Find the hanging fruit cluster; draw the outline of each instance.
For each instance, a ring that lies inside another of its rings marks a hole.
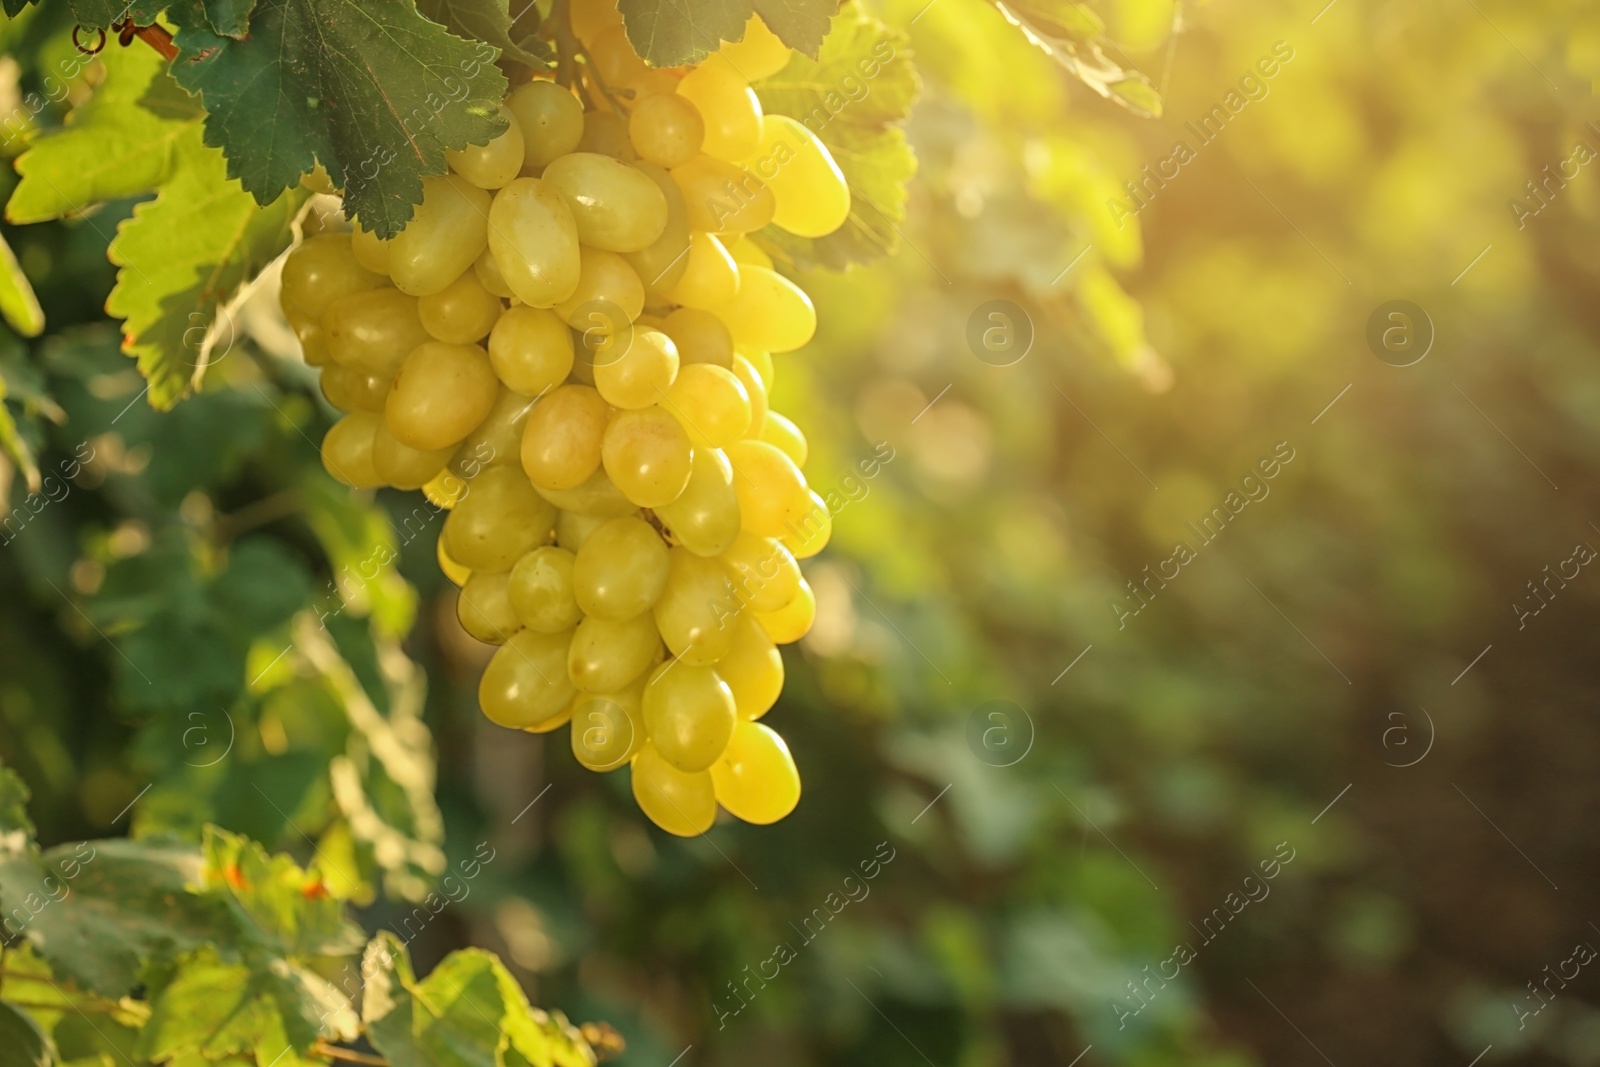
[[[475,638],[500,645],[480,680],[481,710],[498,725],[543,733],[570,722],[574,756],[594,771],[630,766],[636,802],[660,828],[686,837],[710,828],[719,805],[749,823],[773,823],[799,801],[799,775],[784,740],[761,721],[784,684],[779,645],[799,640],[812,624],[816,604],[797,562],[822,550],[831,530],[830,511],[801,475],[808,444],[796,425],[767,406],[778,354],[804,346],[816,329],[813,304],[746,236],[769,224],[808,238],[835,231],[850,213],[850,190],[824,144],[794,118],[764,113],[749,83],[782,69],[790,51],[754,16],[743,35],[693,68],[649,69],[632,50],[614,7],[596,2],[575,7],[569,37],[580,43],[565,81],[537,79],[515,86],[502,106],[509,128],[489,144],[450,154],[450,174],[425,180],[425,195],[407,229],[386,242],[360,228],[308,238],[283,268],[282,305],[340,418],[321,446],[328,472],[350,486],[419,489],[448,513],[439,542],[439,565],[459,587],[459,622]]]

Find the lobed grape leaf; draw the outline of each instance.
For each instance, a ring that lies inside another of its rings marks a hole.
[[[1106,48],[1111,46],[1103,19],[1086,4],[1075,0],[994,0],[996,9],[1010,22],[1021,30],[1028,41],[1038,47],[1095,92],[1144,117],[1159,117],[1162,112],[1162,102],[1159,91],[1143,73],[1123,66],[1106,55]]]
[[[255,0],[204,0],[204,10],[208,24],[215,33],[235,39],[243,39],[248,35],[251,10],[255,7]]]
[[[335,186],[346,190],[345,211],[386,238],[402,229],[422,196],[422,177],[446,171],[445,151],[488,141],[506,128],[498,113],[507,81],[494,65],[495,49],[486,43],[466,41],[423,17],[409,0],[282,0],[256,10],[247,39],[237,41],[214,32],[194,0],[183,0],[167,12],[179,25],[174,73],[179,83],[205,101],[205,142],[225,151],[228,177],[237,178],[258,203],[267,205],[321,162]]]
[[[8,18],[14,18],[29,6],[39,1],[37,0],[0,0],[0,8]]]
[[[34,826],[26,808],[30,793],[22,779],[8,767],[0,766],[0,861],[37,854]]]
[[[815,60],[830,28],[831,21],[840,8],[839,0],[752,0],[754,10],[771,31],[786,45],[805,56]]]
[[[44,328],[44,315],[36,295],[8,243],[0,236],[0,316],[17,332],[28,337],[38,336]]]
[[[851,189],[851,214],[837,232],[817,239],[800,238],[771,225],[756,234],[758,243],[778,259],[793,266],[837,269],[877,259],[897,249],[908,196],[906,185],[916,172],[916,158],[899,125],[907,116],[920,88],[904,34],[889,28],[852,4],[839,12],[817,58],[795,57],[779,72],[756,86],[764,111],[796,117],[828,147]]]
[[[125,20],[131,19],[138,25],[143,26],[155,23],[157,18],[168,5],[168,0],[71,0],[70,6],[75,20],[86,29],[108,29]]]
[[[286,854],[270,854],[260,845],[244,837],[213,827],[206,827],[202,886],[223,895],[240,920],[242,930],[254,941],[281,956],[347,955],[359,950],[364,942],[359,930],[344,918],[342,904],[328,893],[320,875],[303,870]]]
[[[839,10],[839,0],[619,0],[617,7],[623,18],[626,33],[636,52],[654,67],[668,67],[697,62],[718,48],[721,41],[742,40],[745,26],[752,13],[757,13],[783,43],[806,56],[816,58],[834,14]]]
[[[418,10],[423,16],[446,27],[458,36],[480,40],[498,48],[503,57],[540,70],[550,69],[554,54],[548,44],[534,35],[518,33],[514,24],[522,14],[535,6],[532,0],[514,0],[520,10],[515,18],[510,11],[511,0],[418,0]]]

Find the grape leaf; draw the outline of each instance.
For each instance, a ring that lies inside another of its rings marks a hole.
[[[771,225],[757,233],[758,243],[777,258],[793,266],[837,269],[877,259],[899,246],[898,224],[905,219],[907,183],[916,172],[916,159],[899,125],[908,114],[920,87],[905,38],[852,4],[839,12],[817,58],[794,57],[782,70],[756,87],[765,111],[793,116],[819,137],[829,149],[849,185],[852,198],[851,213],[839,231],[818,239],[800,238]]]
[[[250,14],[255,5],[255,0],[204,0],[204,9],[208,24],[215,33],[235,39],[242,39],[248,34]]]
[[[635,51],[654,67],[667,67],[697,62],[719,47],[720,41],[740,41],[752,12],[760,14],[774,34],[790,48],[815,59],[833,16],[839,9],[839,0],[619,0],[618,9],[622,15],[627,36]]]
[[[10,1004],[0,1003],[0,1051],[0,1058],[9,1067],[50,1067],[57,1059],[53,1043],[30,1016]]]
[[[39,138],[15,163],[21,179],[6,206],[6,219],[19,224],[63,217],[100,202],[148,192],[166,180],[179,162],[179,145],[187,131],[198,127],[203,114],[197,104],[182,93],[165,73],[165,62],[151,48],[109,48],[104,57],[106,78],[86,103],[71,112],[63,129]],[[141,100],[154,92],[166,105],[160,114],[141,105]]]
[[[35,828],[26,810],[29,793],[27,786],[19,776],[9,768],[0,765],[0,860],[38,853],[35,841]]]
[[[224,895],[240,919],[242,927],[252,939],[281,956],[347,955],[361,948],[363,940],[358,929],[345,920],[341,903],[328,893],[319,875],[303,870],[286,854],[269,855],[262,846],[241,836],[207,826],[204,845],[203,885]]]
[[[535,36],[517,34],[514,29],[514,20],[509,9],[512,0],[418,0],[418,10],[423,16],[446,27],[458,36],[481,40],[499,49],[503,57],[540,70],[549,69],[554,55],[547,43]],[[533,6],[532,0],[513,0],[522,12]]]
[[[110,257],[121,269],[106,308],[124,321],[124,351],[137,358],[139,368],[150,383],[149,400],[156,408],[167,408],[180,400],[213,357],[214,345],[232,345],[232,326],[223,305],[292,241],[292,222],[307,194],[297,189],[263,208],[235,182],[226,178],[223,154],[202,144],[200,128],[191,126],[175,147],[182,161],[153,201],[137,206],[108,248]]]
[[[168,5],[168,0],[71,0],[71,10],[76,21],[86,29],[109,28],[125,20],[131,19],[139,26],[151,25]]]
[[[8,243],[0,236],[0,316],[17,332],[29,337],[39,336],[44,326],[44,315],[37,298]]]
[[[1134,69],[1125,68],[1106,55],[1105,48],[1110,45],[1103,20],[1086,4],[1072,0],[995,0],[995,6],[1006,19],[1022,31],[1027,40],[1038,47],[1095,92],[1144,117],[1159,117],[1163,111],[1160,93],[1145,75]]]
[[[771,31],[787,46],[807,57],[816,59],[830,27],[830,22],[840,8],[839,0],[753,0],[754,10]]]
[[[0,3],[0,7],[8,18],[14,18],[29,6],[39,1],[37,0],[4,0]]]
[[[346,190],[345,210],[385,238],[403,228],[422,194],[422,177],[446,171],[444,151],[490,140],[505,128],[498,114],[507,81],[493,63],[495,49],[482,42],[467,42],[421,16],[409,0],[283,0],[256,10],[248,39],[237,41],[214,33],[195,7],[199,0],[185,0],[168,12],[180,25],[174,40],[181,56],[172,66],[179,84],[202,97],[207,110],[205,143],[224,149],[228,172],[262,205],[270,204],[320,161],[335,186]]]

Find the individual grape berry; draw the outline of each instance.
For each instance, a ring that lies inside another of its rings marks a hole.
[[[792,812],[799,800],[801,789],[798,771],[786,744],[777,733],[761,723],[739,722],[724,754],[710,769],[716,799],[729,812],[743,821],[760,825],[774,823]]]
[[[665,760],[647,740],[633,758],[631,766],[631,788],[636,802],[644,813],[660,828],[677,836],[692,837],[708,831],[715,820],[717,805],[710,773],[704,771],[693,773],[680,771]]]
[[[677,499],[686,487],[690,477],[692,447],[688,436],[676,418],[662,407],[653,406],[642,409],[618,411],[611,419],[603,437],[602,459],[607,475],[630,501],[642,508],[662,507]]]
[[[638,101],[629,117],[629,134],[631,142],[641,159],[669,168],[688,161],[701,151],[705,135],[705,125],[697,108],[687,97],[673,93],[649,95]]]
[[[415,348],[401,364],[385,402],[384,422],[397,439],[412,448],[424,450],[440,449],[460,441],[483,421],[493,407],[499,387],[486,351],[477,345],[455,345],[431,340]]]
[[[543,633],[559,633],[570,630],[582,620],[582,613],[575,598],[573,576],[575,554],[564,548],[546,545],[534,549],[518,559],[509,574],[508,597],[519,621],[530,629]]]
[[[457,601],[457,618],[464,630],[479,641],[496,644],[503,643],[522,626],[509,598],[509,574],[505,572],[475,572],[459,590]]]
[[[708,769],[723,753],[738,721],[732,691],[712,667],[670,661],[655,669],[645,686],[642,701],[643,719],[652,744],[663,760],[679,770],[691,773]]]
[[[513,180],[495,194],[488,208],[487,246],[504,281],[518,300],[533,308],[549,308],[568,298],[578,285],[580,270],[578,235],[572,211],[561,193],[554,187],[535,178],[525,177]]]
[[[479,682],[479,704],[487,718],[501,726],[530,729],[552,724],[552,720],[566,721],[575,691],[566,671],[566,654],[571,641],[571,633],[547,634],[525,629],[512,635],[490,660]]]
[[[577,554],[572,578],[577,604],[586,615],[613,620],[629,619],[648,611],[659,598],[667,580],[669,561],[668,548],[651,525],[633,516],[609,520],[590,534]]]
[[[409,295],[421,296],[440,291],[469,268],[486,247],[489,221],[490,194],[459,175],[423,178],[423,198],[407,226],[389,242],[389,273],[396,287]]]
[[[649,246],[663,233],[667,220],[667,200],[654,181],[632,166],[600,153],[573,152],[556,159],[546,166],[541,178],[561,192],[572,211],[581,244],[612,252],[637,252]]]
[[[550,80],[536,80],[521,85],[514,89],[506,100],[506,107],[516,120],[522,137],[524,153],[522,167],[523,175],[534,175],[551,161],[576,149],[584,130],[584,115],[581,103],[572,91]]]

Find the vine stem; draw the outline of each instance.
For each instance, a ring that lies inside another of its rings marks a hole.
[[[380,1057],[372,1056],[319,1040],[311,1048],[311,1053],[333,1059],[374,1067],[389,1067],[388,1061]]]
[[[164,28],[158,25],[139,27],[135,26],[132,19],[128,19],[113,29],[119,30],[119,41],[126,47],[135,35],[155,50],[170,62],[178,58],[178,51],[173,41],[172,35]]]

